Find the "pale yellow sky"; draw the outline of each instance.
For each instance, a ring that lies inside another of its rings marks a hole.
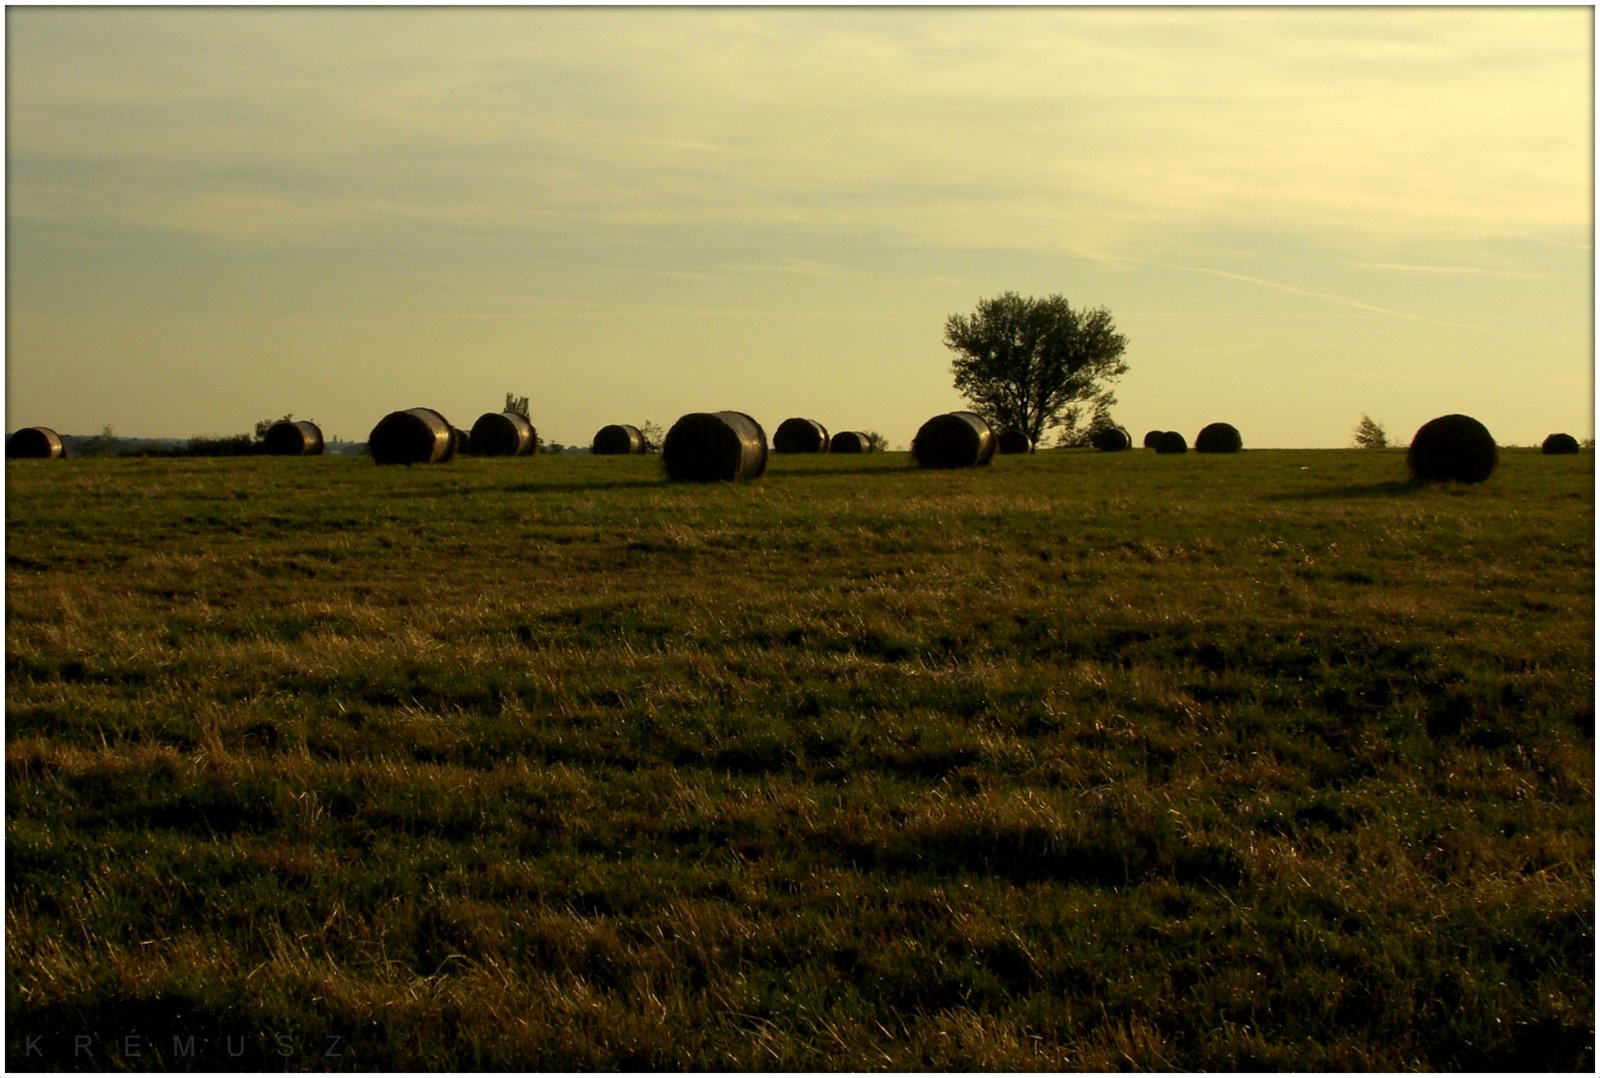
[[[1592,16],[1588,8],[645,8],[12,8],[7,8],[7,429],[40,423],[65,432],[166,436],[246,432],[258,418],[291,412],[357,441],[389,410],[427,404],[465,427],[512,391],[529,396],[544,437],[585,444],[599,426],[735,407],[773,427],[795,414],[906,443],[924,418],[959,405],[941,338],[945,318],[1007,289],[1109,308],[1130,344],[1115,417],[1136,433],[1233,421],[1249,446],[1343,446],[1364,411],[1402,440],[1433,415],[1465,410],[1508,444],[1592,431]]]

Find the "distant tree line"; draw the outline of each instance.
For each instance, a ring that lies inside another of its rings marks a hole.
[[[70,455],[81,457],[120,456],[166,458],[247,456],[263,453],[267,432],[278,422],[293,422],[292,413],[279,418],[267,418],[256,422],[253,434],[217,435],[197,435],[186,440],[172,439],[143,439],[118,437],[110,424],[104,425],[99,435],[88,437],[64,435]],[[348,452],[352,445],[334,440],[328,447],[331,453]]]

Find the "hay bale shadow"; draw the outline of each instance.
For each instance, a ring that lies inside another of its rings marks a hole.
[[[1269,494],[1265,496],[1266,500],[1281,501],[1387,498],[1406,497],[1416,494],[1425,487],[1413,482],[1396,480],[1370,484],[1362,484]]]

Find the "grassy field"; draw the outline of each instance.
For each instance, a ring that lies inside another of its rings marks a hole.
[[[71,460],[6,464],[6,1062],[8,1069],[1253,1069],[1594,1069],[1594,459],[1510,451],[1485,485],[1411,488],[1399,452],[1260,451],[1225,457],[1053,451],[964,472],[920,473],[904,455],[779,458],[756,484],[667,485],[654,458],[463,459],[445,466],[378,468],[361,459]]]

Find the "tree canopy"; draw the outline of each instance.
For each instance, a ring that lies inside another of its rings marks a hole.
[[[1004,429],[1022,430],[1036,446],[1047,429],[1064,425],[1069,432],[1075,428],[1086,406],[1103,415],[1116,400],[1108,384],[1127,371],[1122,357],[1127,344],[1104,307],[1075,311],[1064,297],[1057,294],[1035,299],[1010,292],[982,301],[970,316],[952,315],[946,322],[944,342],[957,355],[952,365],[955,386],[974,407]]]

